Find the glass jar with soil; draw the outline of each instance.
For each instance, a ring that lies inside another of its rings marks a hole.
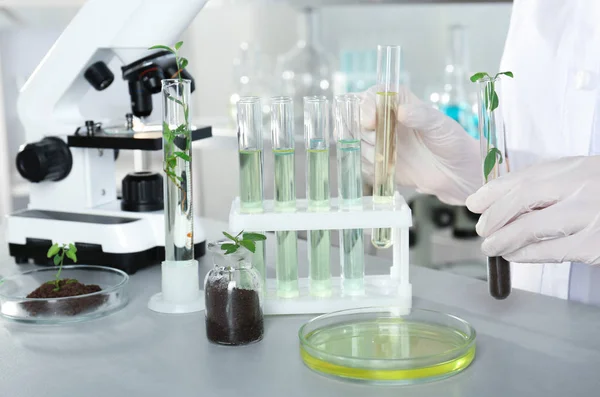
[[[208,249],[213,257],[214,267],[207,275],[205,279],[205,315],[207,338],[212,342],[225,345],[244,345],[262,340],[264,332],[262,301],[264,285],[259,271],[253,267],[251,261],[252,253],[243,247],[239,247],[235,252],[227,254],[222,244],[228,244],[228,239],[209,243]]]

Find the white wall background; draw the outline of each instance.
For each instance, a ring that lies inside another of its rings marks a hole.
[[[228,118],[229,97],[235,90],[232,61],[239,51],[239,44],[244,41],[257,46],[272,60],[279,54],[289,50],[296,42],[298,35],[298,12],[286,5],[262,5],[257,1],[253,6],[213,6],[202,11],[183,35],[185,52],[190,60],[190,69],[196,80],[197,89],[194,95],[194,113],[197,123],[208,123],[220,127],[215,133],[231,138],[198,146],[207,148],[197,157],[196,174],[201,180],[196,198],[201,202],[197,205],[202,214],[226,219],[230,200],[237,188],[237,160],[235,153],[234,133]],[[404,47],[405,68],[411,73],[411,86],[416,94],[421,97],[429,83],[441,81],[445,60],[448,25],[460,23],[468,27],[472,70],[497,70],[512,8],[510,4],[465,5],[338,6],[323,8],[320,12],[322,44],[336,58],[342,48],[371,48],[381,43],[400,44]],[[25,193],[27,184],[14,172],[14,157],[20,145],[24,143],[23,133],[15,111],[15,100],[19,88],[77,10],[74,6],[59,8],[19,8],[8,18],[0,19],[0,58],[4,93],[5,123],[9,136],[1,137],[3,145],[7,145],[10,165],[13,169],[11,180],[14,187],[20,181]],[[114,70],[117,79],[110,92],[92,98],[86,107],[92,113],[98,100],[126,105],[128,95],[124,84],[119,79],[119,70]],[[120,162],[120,174],[116,179],[117,184],[125,172],[132,169],[131,155],[123,153]],[[17,208],[27,202],[22,200],[16,203]],[[123,114],[129,110],[123,105]],[[155,101],[155,110],[160,106]]]

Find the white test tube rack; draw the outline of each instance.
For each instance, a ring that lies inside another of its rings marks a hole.
[[[394,306],[401,310],[410,310],[412,306],[412,288],[409,278],[409,229],[412,225],[411,210],[402,196],[396,191],[393,204],[375,205],[371,196],[363,197],[363,208],[348,210],[338,208],[337,198],[331,198],[329,211],[309,212],[306,199],[297,199],[296,212],[274,212],[274,200],[264,200],[263,213],[241,213],[240,208],[240,200],[237,196],[232,205],[229,218],[230,231],[238,232],[242,230],[246,232],[320,230],[367,229],[376,228],[393,228],[393,262],[388,275],[365,275],[364,283],[365,291],[364,295],[343,296],[340,277],[332,277],[332,294],[328,297],[316,297],[309,294],[309,278],[299,278],[299,296],[294,298],[282,298],[277,296],[275,279],[267,278],[266,292],[263,309],[265,315],[307,314],[318,314],[361,307],[380,306]],[[298,257],[298,264],[308,266],[308,257]],[[368,272],[369,265],[365,260],[365,271]]]

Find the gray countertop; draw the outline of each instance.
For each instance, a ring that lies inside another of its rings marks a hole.
[[[0,321],[0,397],[99,397],[276,396],[368,396],[506,396],[600,396],[600,308],[588,306],[515,290],[507,301],[498,302],[489,297],[486,282],[423,268],[411,268],[415,307],[444,311],[461,317],[471,323],[478,333],[476,360],[463,372],[447,380],[405,387],[377,387],[345,382],[324,377],[307,370],[299,357],[297,331],[311,316],[267,317],[264,341],[245,347],[224,347],[211,344],[206,340],[203,313],[184,315],[161,315],[146,309],[148,299],[160,289],[160,266],[155,266],[134,274],[130,281],[131,301],[123,310],[107,317],[85,323],[61,326],[36,326]],[[4,242],[0,254],[3,258],[0,275],[10,274],[24,269],[8,258]],[[377,271],[389,267],[387,259],[368,257],[367,262],[368,271]],[[216,238],[225,227],[223,223],[205,220],[209,238]],[[209,258],[201,259],[201,270],[204,274],[211,266]],[[306,248],[301,241],[300,252],[304,253]]]

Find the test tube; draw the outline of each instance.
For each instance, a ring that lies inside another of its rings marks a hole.
[[[373,200],[375,204],[389,204],[393,203],[395,188],[396,151],[396,133],[395,129],[396,123],[397,96],[400,84],[400,62],[401,46],[383,46],[379,45],[378,50],[377,79],[376,112],[376,133],[375,144]],[[377,248],[389,248],[392,243],[392,228],[387,228],[373,229],[372,244]]]
[[[259,213],[263,211],[264,188],[263,177],[264,162],[261,100],[257,96],[241,97],[237,104],[238,142],[240,175],[239,179],[240,201],[240,208],[242,213]],[[265,264],[266,244],[262,241],[257,241],[256,249],[252,259],[253,266],[260,272],[264,286],[266,281],[266,269]]]
[[[340,209],[348,211],[355,209],[362,209],[363,187],[361,167],[361,140],[360,99],[354,94],[336,96],[334,106],[337,149],[338,196]],[[362,229],[349,229],[340,231],[340,252],[342,291],[343,295],[359,295],[364,294],[364,243]]]
[[[306,194],[309,211],[328,211],[330,207],[329,162],[329,102],[325,97],[319,96],[304,97],[304,133],[306,149]],[[311,295],[322,297],[330,296],[332,292],[331,285],[330,256],[330,230],[308,230],[309,275],[309,287]]]
[[[503,112],[502,104],[497,97],[501,95],[502,81],[499,76],[493,79],[487,78],[479,80],[478,105],[479,124],[482,176],[485,184],[510,172],[505,136],[505,125],[502,112]],[[505,299],[511,294],[511,281],[510,262],[500,256],[487,258],[488,282],[490,295],[497,299]]]
[[[293,102],[290,97],[272,97],[271,102],[271,124],[272,146],[274,158],[274,183],[275,197],[274,210],[280,212],[293,212],[296,208],[295,175],[295,148]],[[276,264],[277,296],[284,298],[291,298],[299,296],[297,256],[297,233],[293,231],[277,231],[276,236],[277,245]]]

